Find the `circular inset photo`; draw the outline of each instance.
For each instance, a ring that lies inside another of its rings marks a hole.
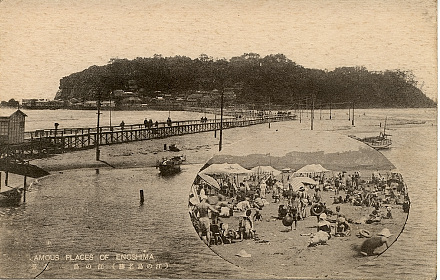
[[[380,152],[355,139],[333,132],[317,132],[284,128],[279,130],[267,131],[229,146],[209,160],[198,173],[191,187],[189,198],[189,210],[192,223],[201,240],[222,258],[245,269],[282,277],[321,277],[352,269],[380,255],[395,242],[405,226],[409,211],[410,203],[406,185],[401,175],[392,163]]]

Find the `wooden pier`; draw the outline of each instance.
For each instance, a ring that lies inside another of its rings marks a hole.
[[[0,147],[0,158],[7,158],[17,160],[23,160],[33,158],[39,158],[54,154],[93,148],[97,145],[108,145],[176,136],[204,132],[219,130],[221,125],[220,120],[210,119],[205,121],[199,120],[177,121],[169,123],[164,122],[152,124],[139,124],[119,126],[104,126],[99,129],[95,128],[74,128],[52,129],[38,130],[30,132],[25,132],[25,143],[11,145]],[[286,115],[288,114],[252,118],[227,118],[223,120],[222,128],[225,129],[255,125],[265,123],[295,120],[297,115]]]

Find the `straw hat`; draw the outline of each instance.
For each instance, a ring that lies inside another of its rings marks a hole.
[[[319,219],[322,220],[326,220],[327,219],[327,215],[325,213],[321,213],[319,216]]]
[[[252,255],[248,253],[243,249],[239,251],[240,252],[235,255],[237,256],[246,258],[250,258],[251,256]]]
[[[381,230],[377,235],[381,236],[388,237],[392,236],[393,234],[390,233],[389,229],[385,228],[383,230],[382,228],[382,232]]]

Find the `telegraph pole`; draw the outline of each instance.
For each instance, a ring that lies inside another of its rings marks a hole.
[[[312,93],[312,97],[311,112],[311,130],[313,130],[314,113],[314,97]]]
[[[221,92],[221,108],[220,125],[220,132],[219,147],[219,151],[221,151],[222,147],[222,139],[223,123],[223,114],[224,98],[224,87]]]
[[[98,93],[97,108],[97,130],[95,142],[96,146],[96,161],[99,161],[100,159],[100,152],[99,148],[100,136],[100,117],[101,111],[100,113],[101,105],[101,95],[102,94]]]
[[[352,118],[352,126],[356,125],[355,124],[355,113],[354,100],[352,103],[352,115],[353,113]]]
[[[270,112],[271,108],[270,110],[271,105],[270,96],[269,97],[269,129],[271,125],[270,121],[271,121],[270,117],[271,119],[271,110]]]
[[[332,103],[330,101],[330,121],[332,118],[332,112],[331,111],[332,107]]]

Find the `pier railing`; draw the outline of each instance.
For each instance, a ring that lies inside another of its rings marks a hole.
[[[87,149],[95,147],[98,142],[101,145],[108,145],[176,136],[218,130],[220,129],[221,124],[219,119],[175,121],[170,123],[164,122],[149,124],[136,124],[120,126],[101,126],[98,133],[97,127],[87,128],[68,128],[37,130],[25,133],[26,142],[22,144],[12,145],[0,149],[1,157],[12,157],[21,159],[30,158],[41,157],[45,155],[60,153],[77,150]],[[238,127],[242,127],[264,123],[286,121],[295,119],[296,115],[277,115],[252,118],[234,118],[228,117],[223,119],[222,128],[226,129]]]

